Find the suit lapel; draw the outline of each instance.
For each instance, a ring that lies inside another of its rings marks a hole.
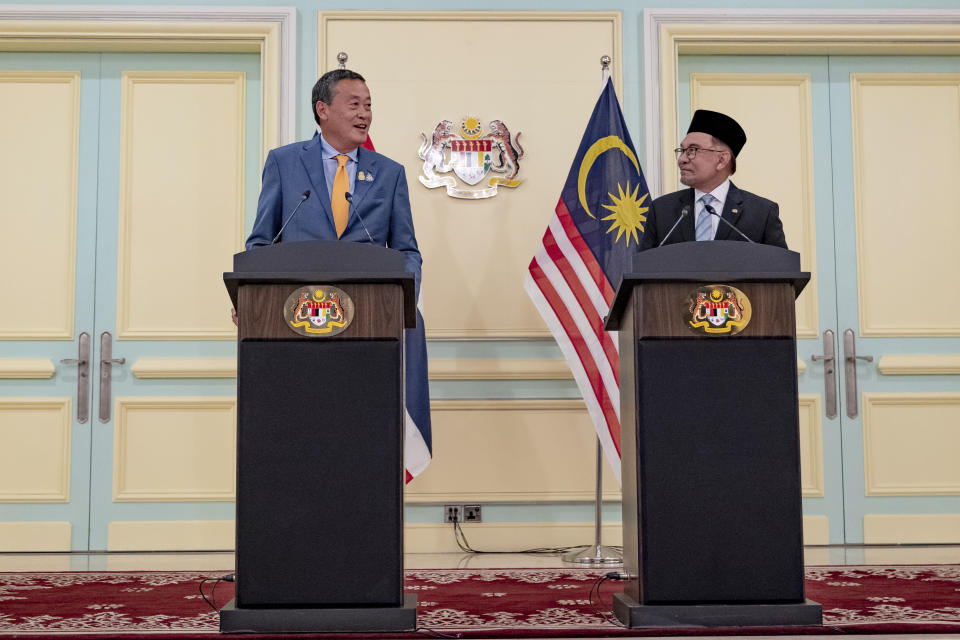
[[[304,145],[300,155],[301,160],[319,204],[331,228],[335,228],[330,203],[331,197],[326,184],[322,154],[322,148],[318,133],[315,137]]]
[[[366,149],[361,146],[358,150],[358,162],[353,195],[353,201],[350,211],[350,221],[354,219],[353,211],[360,206],[378,177],[378,168],[375,155],[371,153]]]
[[[739,219],[742,213],[743,199],[741,191],[731,182],[725,202],[723,211],[721,215],[722,219],[736,226]],[[717,240],[727,240],[740,237],[729,225],[720,222],[717,231],[715,238]]]

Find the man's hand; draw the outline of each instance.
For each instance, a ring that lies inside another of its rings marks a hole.
[[[232,321],[235,326],[238,326],[238,317],[237,312],[235,308],[231,308]]]

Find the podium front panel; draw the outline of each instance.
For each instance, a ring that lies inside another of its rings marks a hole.
[[[238,350],[238,438],[236,598],[238,607],[327,606],[401,606],[403,602],[402,532],[403,458],[402,340],[303,339],[294,335],[288,340],[241,340]]]
[[[635,385],[622,379],[624,392],[633,396],[623,405],[624,443],[624,509],[633,504],[637,512],[625,513],[625,535],[636,535],[636,539],[624,540],[625,570],[641,577],[628,582],[624,591],[641,603],[803,602],[802,526],[795,342],[792,338],[743,338],[735,339],[646,339],[620,343],[631,352],[625,360],[635,373]]]

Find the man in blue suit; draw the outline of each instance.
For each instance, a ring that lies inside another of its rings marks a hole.
[[[324,74],[315,84],[312,94],[313,111],[319,130],[311,140],[287,145],[270,151],[264,167],[256,220],[246,243],[246,249],[270,244],[274,241],[339,240],[384,245],[404,253],[408,272],[414,272],[418,291],[422,261],[414,232],[404,167],[387,157],[362,147],[367,138],[372,116],[370,93],[361,74],[345,69],[337,69]],[[301,210],[291,217],[298,204]]]

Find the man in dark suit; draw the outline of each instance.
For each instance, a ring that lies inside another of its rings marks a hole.
[[[407,270],[415,274],[418,290],[422,262],[414,232],[404,167],[393,160],[363,147],[372,119],[370,93],[361,74],[345,69],[338,69],[324,74],[313,87],[312,104],[318,131],[311,140],[287,145],[270,151],[263,170],[262,185],[254,227],[246,243],[247,249],[272,243],[278,234],[277,241],[334,240],[375,243],[401,251],[405,255]],[[294,219],[290,217],[301,200],[302,204]],[[310,196],[303,200],[305,190],[310,190]]]
[[[746,240],[733,226],[754,242],[787,248],[777,203],[737,188],[729,179],[736,170],[736,158],[746,141],[746,134],[737,122],[728,116],[714,111],[698,110],[694,115],[686,136],[676,150],[681,182],[690,188],[662,196],[652,202],[640,244],[640,251],[666,244],[700,240]]]

